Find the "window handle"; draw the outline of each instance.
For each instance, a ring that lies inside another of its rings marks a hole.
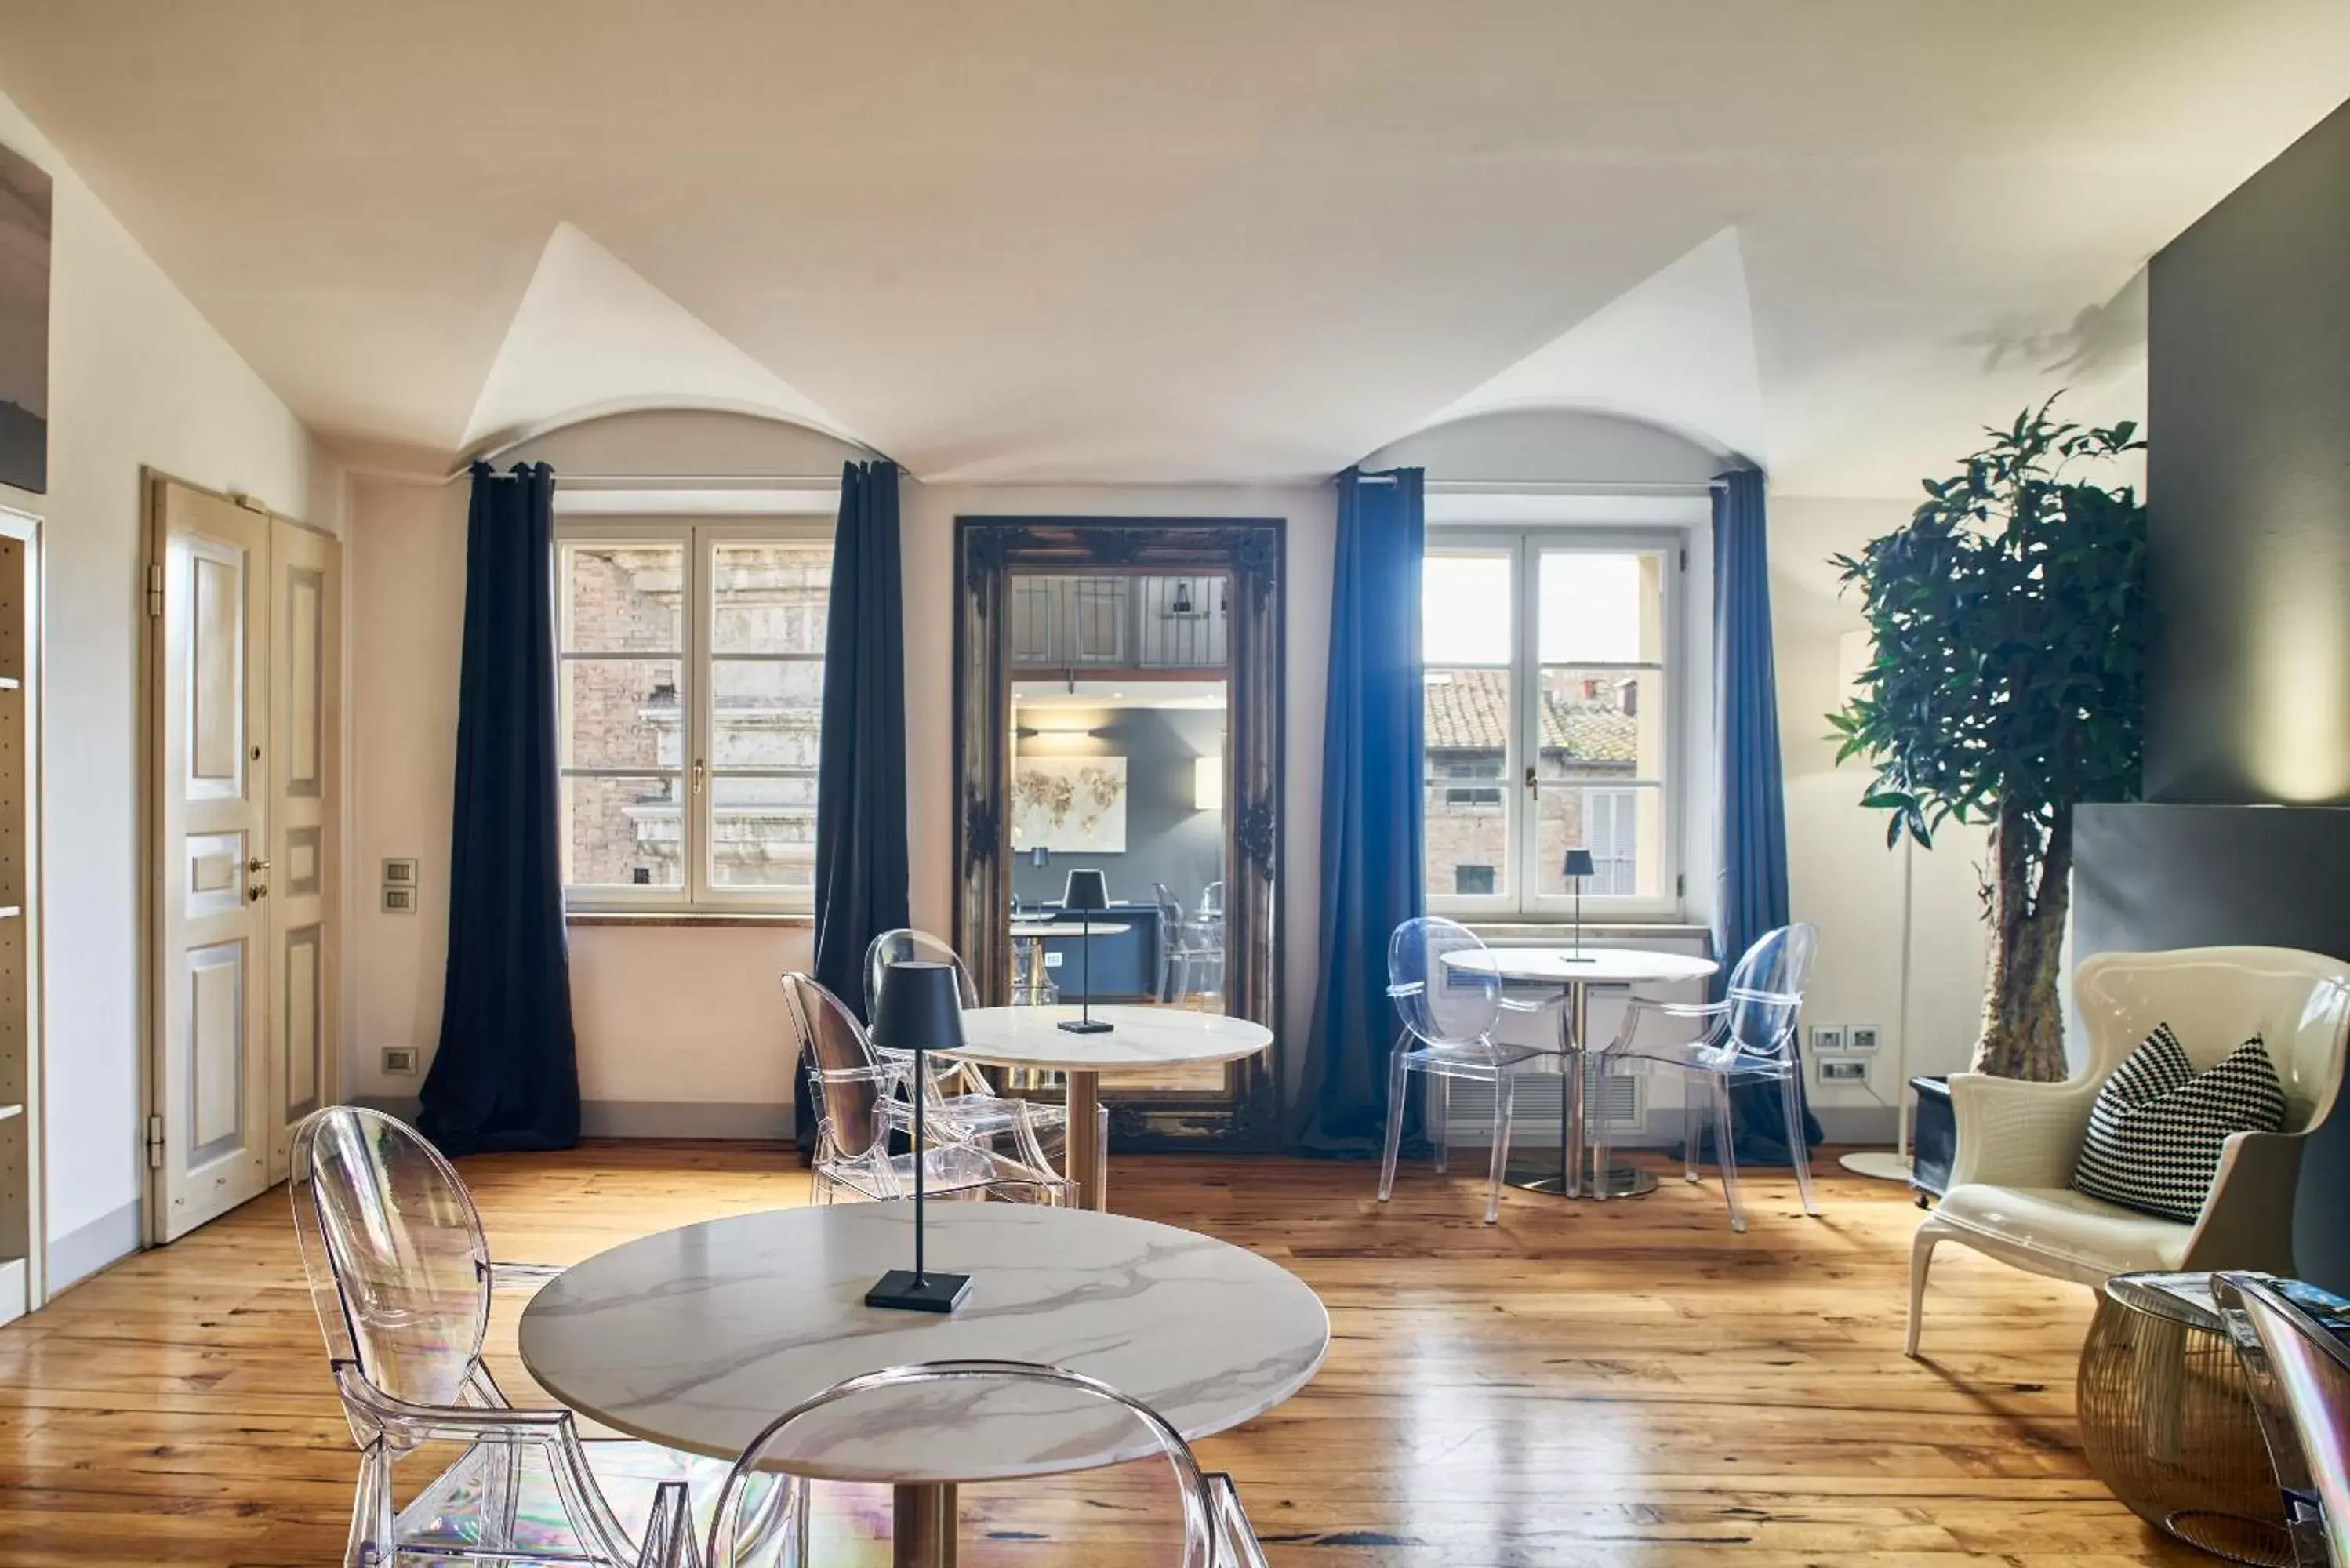
[[[1534,766],[1530,764],[1524,770],[1523,780],[1525,787],[1530,791],[1536,789],[1536,771]]]
[[[702,759],[696,759],[692,764],[691,772],[691,788],[692,794],[698,797],[703,794],[707,770]]]

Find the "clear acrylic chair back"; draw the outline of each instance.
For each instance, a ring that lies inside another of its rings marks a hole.
[[[1492,1033],[1501,1013],[1502,983],[1497,971],[1450,961],[1461,958],[1482,959],[1488,951],[1484,943],[1465,927],[1440,917],[1424,917],[1402,922],[1391,935],[1388,958],[1390,995],[1406,1027],[1420,1041],[1436,1046],[1480,1043]]]
[[[1773,929],[1756,941],[1736,964],[1724,994],[1729,1004],[1724,1044],[1743,1058],[1786,1057],[1794,1054],[1803,996],[1817,940],[1817,929],[1808,924],[1795,924]]]
[[[864,985],[867,1018],[876,1015],[881,988],[889,964],[901,961],[934,961],[951,964],[955,970],[962,1008],[977,1009],[981,1004],[975,982],[961,958],[947,941],[931,934],[911,929],[898,929],[878,935],[868,946],[866,956]]]
[[[744,1450],[721,1492],[712,1527],[708,1568],[787,1568],[793,1543],[807,1529],[798,1511],[827,1501],[827,1482],[879,1482],[966,1476],[975,1452],[984,1452],[1002,1482],[962,1487],[963,1507],[986,1511],[995,1527],[987,1561],[1062,1562],[1075,1549],[1092,1560],[1106,1528],[1119,1532],[1112,1553],[1118,1562],[1180,1563],[1185,1568],[1217,1568],[1218,1504],[1181,1435],[1149,1407],[1091,1377],[1058,1368],[1016,1362],[952,1361],[891,1368],[851,1379],[811,1398],[772,1422]],[[1109,1459],[1067,1475],[1068,1455]]]
[[[457,1406],[479,1359],[489,1314],[491,1261],[480,1219],[460,1179],[441,1154],[407,1125],[380,1112],[338,1106],[314,1114],[296,1129],[289,1183],[313,1302],[333,1360],[351,1362],[373,1386],[399,1400],[422,1406]]]
[[[885,1139],[889,1127],[882,1106],[901,1076],[901,1070],[880,1061],[871,1048],[862,1026],[837,996],[806,972],[793,971],[783,976],[783,987],[806,1061],[811,1064],[822,1116],[840,1156],[853,1159],[868,1156]]]

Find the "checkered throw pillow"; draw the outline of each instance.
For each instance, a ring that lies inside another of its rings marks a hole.
[[[2210,1069],[2199,1075],[2168,1023],[2159,1024],[2107,1080],[2095,1098],[2072,1186],[2092,1196],[2157,1216],[2190,1223],[2199,1218],[2229,1134],[2281,1129],[2286,1110],[2282,1087],[2260,1035],[2251,1038]]]

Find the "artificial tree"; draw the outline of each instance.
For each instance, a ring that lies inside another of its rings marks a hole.
[[[2147,511],[2130,485],[2106,486],[2070,471],[2143,448],[2134,422],[2092,430],[2052,419],[2053,398],[1991,438],[1952,478],[1924,483],[1927,497],[1906,525],[1833,561],[1846,585],[1858,585],[1875,647],[1846,705],[1828,718],[1842,741],[1837,762],[1858,754],[1877,770],[1862,805],[1888,812],[1888,847],[1906,834],[1929,848],[1934,832],[1950,820],[1989,826],[1989,863],[1980,868],[1991,943],[1974,1071],[2042,1081],[2065,1076],[2057,983],[2073,857],[2073,807],[2078,802],[2135,799],[2141,776]]]

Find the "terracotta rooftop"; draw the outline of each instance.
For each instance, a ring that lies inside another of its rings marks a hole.
[[[1425,743],[1430,750],[1504,750],[1510,720],[1506,692],[1507,676],[1500,670],[1452,670],[1430,680],[1425,688]],[[1596,703],[1574,703],[1556,694],[1548,694],[1542,711],[1542,750],[1589,760],[1630,763],[1637,759],[1638,720],[1613,707]]]

